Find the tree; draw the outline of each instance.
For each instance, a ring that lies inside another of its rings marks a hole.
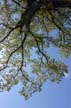
[[[65,73],[68,73],[67,67],[64,63],[60,61],[57,61],[53,58],[52,60],[51,58],[47,53],[47,49],[52,45],[55,47],[59,48],[59,49],[63,55],[63,56],[68,57],[71,53],[71,8],[70,10],[71,5],[70,0],[69,1],[65,0],[66,1],[48,0],[2,0],[0,4],[0,91],[4,91],[5,90],[9,91],[13,85],[15,85],[19,83],[20,81],[22,84],[22,89],[20,92],[21,95],[25,96],[26,99],[28,99],[34,92],[41,91],[42,86],[45,81],[47,81],[47,79],[51,80],[53,82],[60,82],[63,77],[64,77]],[[50,33],[54,30],[58,31],[56,36],[51,36]],[[26,68],[29,67],[29,69]]]

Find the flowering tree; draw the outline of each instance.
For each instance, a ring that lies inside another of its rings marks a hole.
[[[13,85],[15,85],[19,83],[17,82],[21,82],[23,87],[22,86],[22,90],[20,92],[21,95],[25,96],[26,99],[28,99],[34,92],[41,91],[41,88],[44,82],[48,79],[54,82],[54,81],[59,82],[65,74],[66,73],[68,73],[67,67],[64,63],[60,61],[57,61],[53,58],[52,60],[51,58],[48,54],[47,49],[52,45],[55,47],[59,48],[64,57],[68,57],[71,53],[71,8],[70,10],[71,5],[70,0],[69,1],[65,0],[2,0],[0,4],[0,91],[4,91],[5,90],[9,91]],[[56,36],[53,36],[49,34],[54,30],[56,30],[57,33]]]

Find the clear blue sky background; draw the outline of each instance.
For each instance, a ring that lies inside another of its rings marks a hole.
[[[70,77],[71,71],[71,57],[70,57],[67,59],[62,59],[62,56],[60,59],[59,53],[58,55],[58,50],[51,48],[48,52],[50,55],[60,60],[61,59],[63,60],[61,61],[65,61],[66,64],[69,64],[69,77],[64,78],[60,84],[53,83],[49,81],[46,82],[48,83],[45,83],[43,87],[42,92],[33,94],[33,95],[29,100],[25,101],[24,97],[19,95],[18,92],[20,88],[20,84],[16,86],[15,85],[9,93],[7,92],[0,93],[0,108],[71,108],[71,75]],[[52,51],[53,53],[50,52]]]

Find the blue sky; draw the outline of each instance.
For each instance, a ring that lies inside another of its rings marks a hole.
[[[71,75],[70,77],[71,73],[71,57],[67,58],[69,59],[63,59],[60,55],[59,57],[59,53],[58,50],[55,50],[57,49],[52,47],[49,51],[48,49],[48,54],[55,58],[63,61],[68,65],[69,65],[69,76],[65,77],[59,84],[53,83],[49,81],[46,82],[43,87],[42,92],[38,93],[40,92],[33,94],[33,95],[29,100],[25,101],[24,97],[19,95],[18,91],[20,90],[20,84],[16,86],[15,85],[9,93],[8,92],[4,92],[0,93],[0,108],[71,108]],[[50,52],[53,51],[53,53]]]
[[[45,84],[44,84],[42,92],[33,94],[33,95],[29,100],[25,101],[24,98],[25,97],[23,97],[18,94],[19,86],[19,85],[15,87],[13,87],[11,91],[8,93],[6,92],[0,93],[0,108],[71,108],[71,80],[70,78],[66,78],[59,84],[52,83],[49,81]]]

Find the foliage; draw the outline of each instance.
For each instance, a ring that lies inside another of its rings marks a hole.
[[[64,57],[68,57],[71,53],[71,10],[68,6],[68,2],[62,2],[62,3],[59,8],[59,4],[60,2],[53,0],[54,1],[44,0],[2,0],[0,4],[0,91],[4,91],[5,90],[9,91],[13,85],[15,85],[19,83],[20,81],[22,84],[22,89],[20,92],[21,95],[25,96],[26,99],[28,99],[34,92],[41,91],[42,86],[44,82],[48,79],[54,82],[58,82],[61,81],[61,80],[65,74],[66,73],[68,73],[67,67],[64,63],[60,61],[57,61],[53,58],[52,60],[49,54],[48,56],[47,50],[51,45],[55,47],[59,48],[59,49]],[[57,33],[56,32],[56,36],[50,35],[55,29]],[[63,6],[64,8],[61,7]]]

